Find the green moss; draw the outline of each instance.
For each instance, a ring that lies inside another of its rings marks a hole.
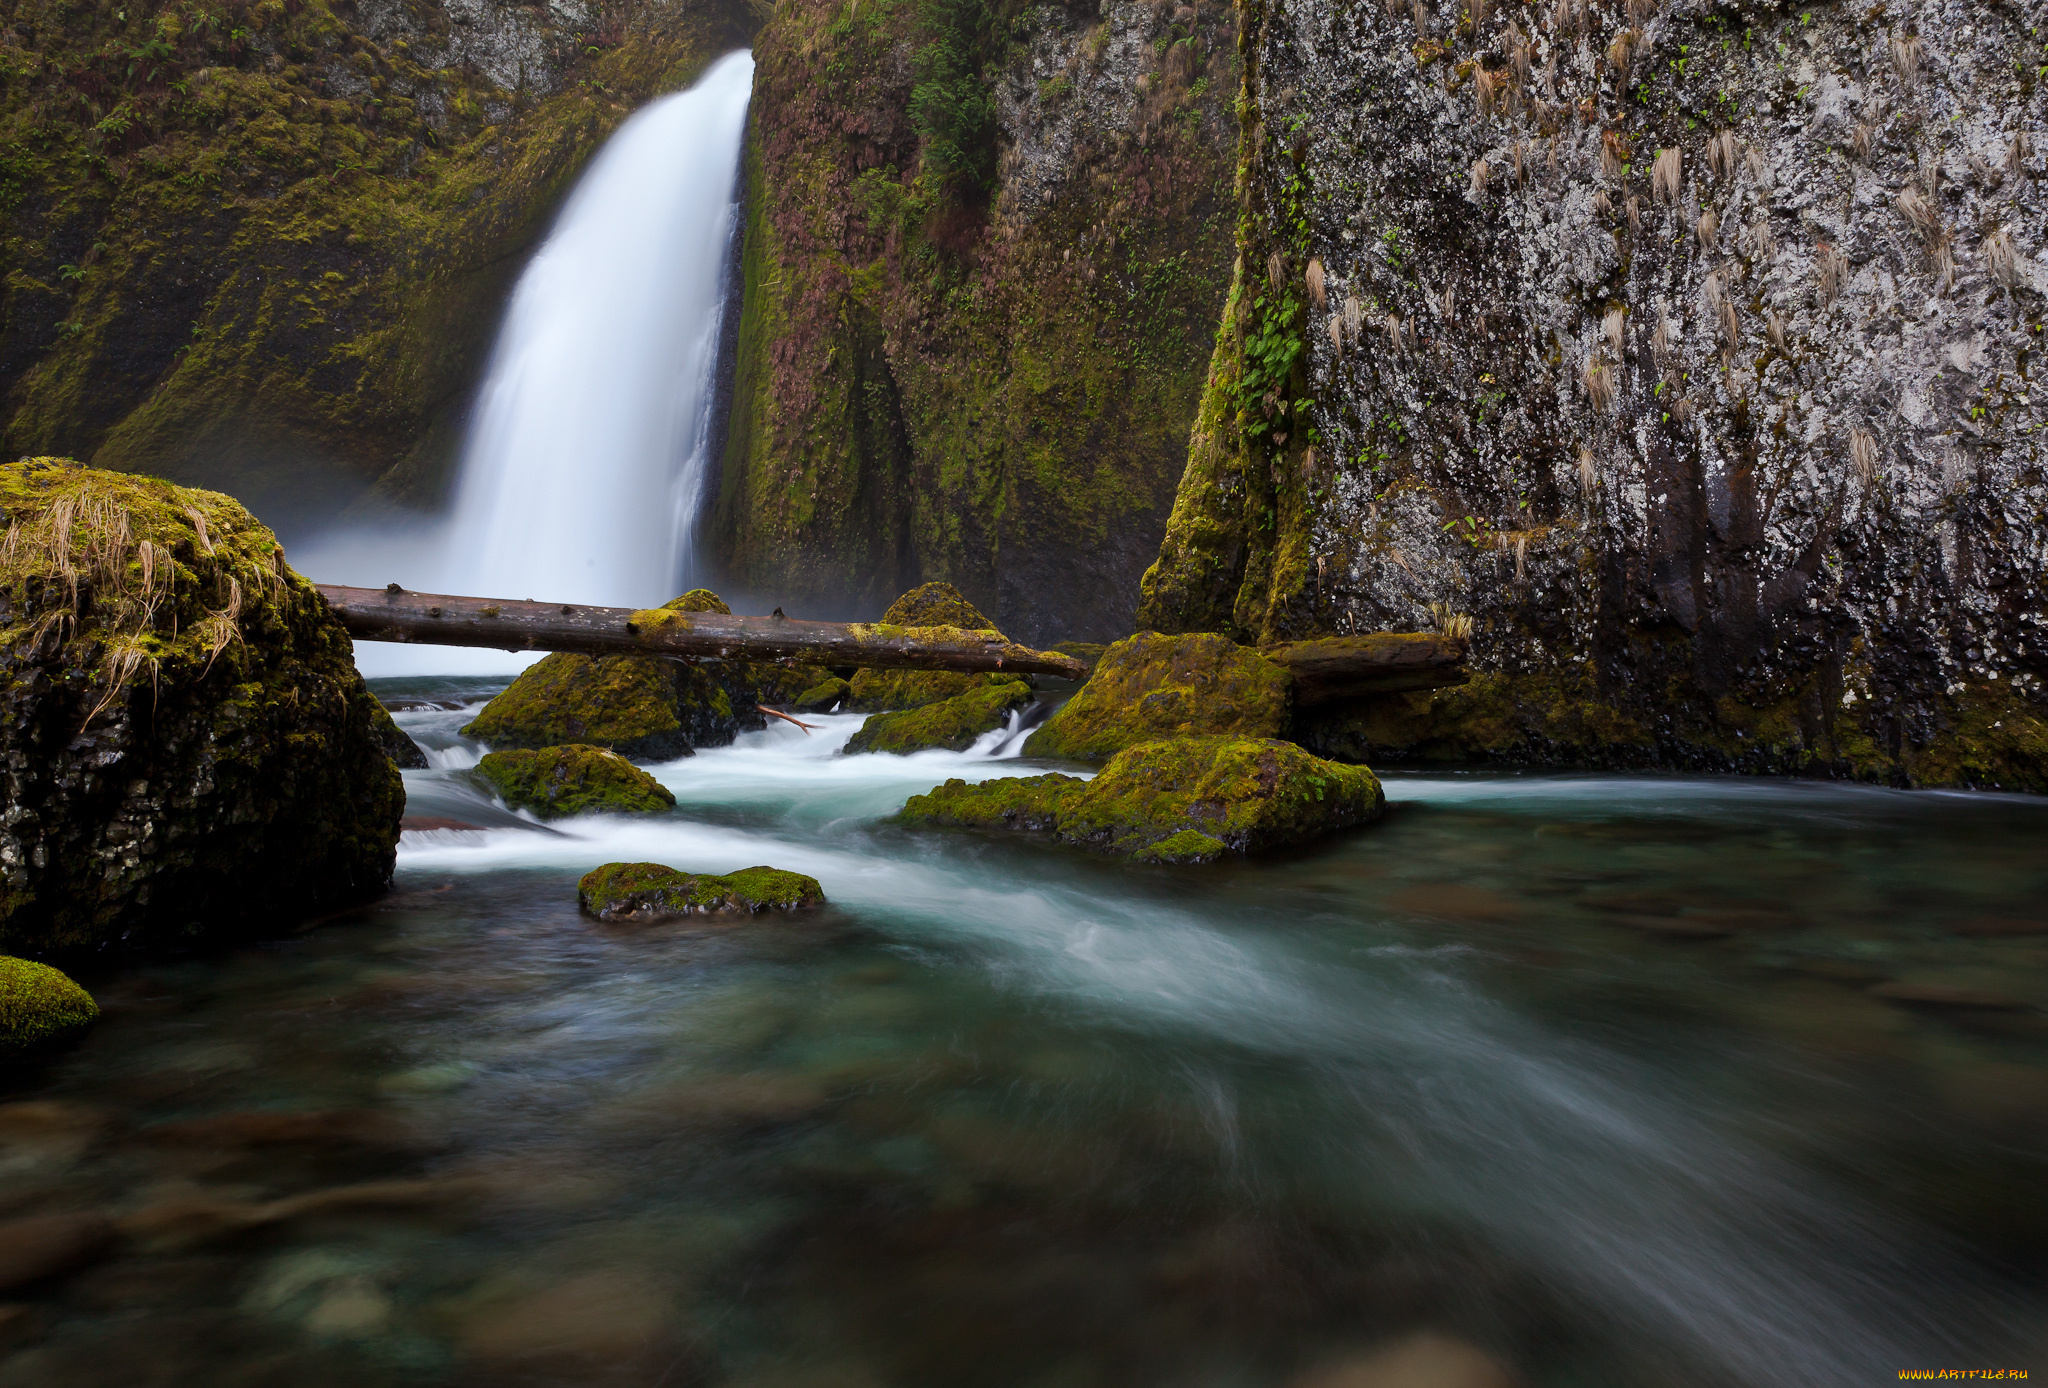
[[[8,956],[0,956],[0,1056],[37,1049],[72,1037],[97,1019],[100,1011],[91,996],[64,973],[46,965]]]
[[[1011,712],[1032,700],[1032,690],[1020,680],[1002,684],[988,684],[933,704],[903,711],[882,713],[871,716],[847,743],[846,753],[883,752],[902,754],[935,748],[964,752],[979,736],[1005,725]]]
[[[1092,666],[1099,662],[1109,647],[1102,643],[1075,641],[1063,641],[1049,648],[1053,651],[1068,656]]]
[[[636,759],[663,760],[692,754],[692,747],[676,707],[675,665],[638,655],[597,657],[556,651],[526,670],[460,731],[494,747],[537,748],[579,744],[605,748]]]
[[[689,591],[663,605],[665,609],[677,612],[709,612],[732,616],[730,607],[715,593],[707,589],[699,588]]]
[[[1221,840],[1193,830],[1183,830],[1132,854],[1134,860],[1167,864],[1198,864],[1215,860],[1227,851],[1227,845]]]
[[[1224,735],[1259,738],[1278,736],[1287,729],[1291,710],[1291,681],[1285,670],[1258,654],[1210,632],[1169,638],[1146,631],[1113,644],[1096,664],[1087,683],[1026,742],[1025,754],[1099,761],[1139,742],[1176,735]]]
[[[881,620],[883,624],[907,627],[951,627],[969,631],[982,630],[997,630],[996,625],[971,603],[950,583],[930,581],[903,594],[888,608]]]
[[[475,770],[492,785],[511,808],[526,808],[547,819],[594,813],[652,813],[674,808],[674,795],[652,777],[616,753],[592,746],[571,745],[535,750],[493,751],[482,758]]]
[[[848,711],[865,712],[916,709],[946,701],[994,684],[1009,684],[1015,677],[958,672],[893,669],[881,670],[861,669],[850,683]]]
[[[692,874],[654,863],[612,863],[594,870],[579,880],[579,904],[584,911],[602,919],[702,914],[752,914],[772,910],[790,910],[825,905],[825,898],[819,883],[811,877],[760,865],[725,875]]]
[[[833,675],[806,689],[792,701],[792,706],[799,711],[829,713],[850,698],[852,685],[847,681]]]
[[[1245,854],[1310,840],[1327,833],[1377,820],[1384,811],[1384,795],[1371,771],[1321,760],[1288,742],[1221,737],[1187,737],[1143,743],[1119,752],[1092,781],[1054,775],[1020,780],[994,780],[972,786],[958,779],[906,803],[900,823],[1050,831],[1059,839],[1126,856],[1145,854],[1153,861],[1202,861],[1221,853]]]

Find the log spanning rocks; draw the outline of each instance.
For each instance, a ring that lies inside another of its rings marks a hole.
[[[374,895],[390,882],[403,803],[403,782],[379,741],[384,719],[354,665],[349,635],[313,587],[287,567],[273,535],[230,497],[55,459],[25,459],[0,466],[0,925],[0,950],[32,955],[121,944],[147,946],[261,932]]]
[[[1209,736],[1147,741],[1118,752],[1093,780],[1058,774],[970,783],[956,779],[908,801],[898,820],[905,825],[1028,830],[1140,861],[1196,863],[1303,842],[1380,818],[1385,798],[1376,777],[1368,769],[1322,761],[1285,740]]]
[[[904,626],[891,623],[830,623],[776,617],[746,617],[718,611],[685,612],[669,607],[640,610],[410,593],[393,586],[383,590],[321,585],[319,591],[350,634],[358,639],[568,652],[599,656],[625,654],[736,661],[794,660],[821,666],[1085,676],[1088,666],[1069,657],[1013,644],[994,631],[944,626]]]

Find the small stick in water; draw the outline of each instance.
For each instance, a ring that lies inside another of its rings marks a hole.
[[[807,736],[813,730],[815,725],[809,725],[785,713],[757,704],[756,707],[759,712],[789,722],[804,730]]]

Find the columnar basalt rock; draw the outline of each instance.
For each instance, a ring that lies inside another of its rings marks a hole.
[[[1215,630],[1262,642],[1471,619],[1474,687],[1399,699],[1400,719],[1355,709],[1385,732],[1478,755],[1844,774],[1907,783],[2044,788],[2048,495],[2038,435],[2048,411],[2026,382],[2043,321],[2043,159],[2029,25],[2021,11],[1655,4],[1446,9],[1243,1],[1240,259],[1169,533],[1146,584],[1138,622],[1162,631]]]
[[[390,881],[404,796],[401,778],[380,742],[381,711],[353,666],[351,642],[311,585],[290,570],[271,533],[228,497],[47,459],[28,459],[0,468],[0,767],[0,949],[36,954],[119,945],[149,946],[260,933],[375,894]]]

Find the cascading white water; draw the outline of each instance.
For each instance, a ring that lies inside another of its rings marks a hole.
[[[737,210],[733,196],[753,70],[750,53],[723,57],[689,90],[656,101],[625,122],[592,162],[514,291],[477,404],[451,517],[425,533],[344,534],[303,548],[294,558],[301,570],[322,581],[379,585],[394,580],[413,590],[646,607],[672,598],[692,572],[691,540],[706,478],[726,260]],[[496,652],[358,642],[358,664],[372,675],[517,669],[532,659]]]

